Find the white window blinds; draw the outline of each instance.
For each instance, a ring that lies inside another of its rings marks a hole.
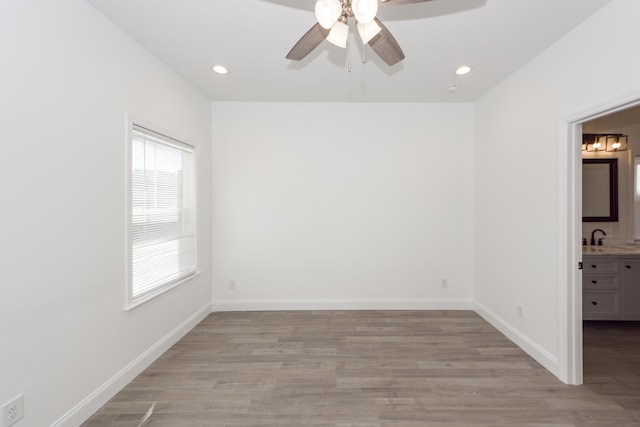
[[[196,212],[195,187],[195,163],[194,148],[180,142],[137,125],[133,124],[131,136],[130,217],[130,287],[129,291],[130,303],[156,294],[196,272],[197,266]]]

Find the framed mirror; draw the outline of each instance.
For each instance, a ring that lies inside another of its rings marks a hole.
[[[618,185],[617,158],[598,158],[596,159],[583,159],[582,178],[582,222],[618,222]]]

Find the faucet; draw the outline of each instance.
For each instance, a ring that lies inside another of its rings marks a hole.
[[[595,245],[596,245],[595,237],[595,233],[599,231],[600,232],[604,235],[602,236],[606,236],[606,233],[601,229],[596,229],[592,231],[590,243],[592,246]],[[602,245],[602,238],[601,238],[599,239],[598,240],[598,245]]]

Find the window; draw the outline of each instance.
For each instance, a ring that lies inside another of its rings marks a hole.
[[[134,306],[178,284],[196,273],[197,267],[196,205],[195,194],[195,156],[193,147],[138,125],[132,123],[130,141],[131,156],[129,181],[130,199],[129,226],[129,280],[128,293],[130,306]]]

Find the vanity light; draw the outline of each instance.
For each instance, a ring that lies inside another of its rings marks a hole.
[[[600,139],[596,139],[592,144],[588,145],[587,146],[587,151],[597,152],[600,151],[605,151],[606,149],[606,143],[602,142]]]
[[[628,136],[624,135],[615,136],[611,135],[607,137],[607,146],[606,150],[609,152],[622,151],[626,151],[628,146]]]
[[[583,134],[582,149],[583,151],[592,152],[599,152],[604,151],[609,152],[626,151],[628,148],[628,136],[620,134]]]

